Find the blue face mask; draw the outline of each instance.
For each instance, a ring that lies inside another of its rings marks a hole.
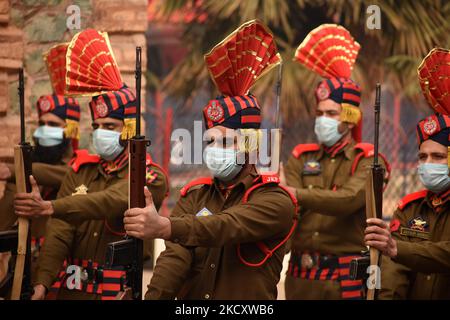
[[[450,186],[449,168],[447,164],[423,163],[418,166],[418,171],[419,177],[424,186],[429,190],[435,193],[439,193],[447,190]]]
[[[101,129],[96,129],[93,133],[93,144],[96,151],[99,156],[104,159],[108,161],[114,160],[118,156],[121,154],[124,149],[124,146],[120,145],[120,139],[121,133],[116,131]]]
[[[338,128],[340,121],[324,116],[320,116],[315,119],[315,126],[314,131],[317,137],[318,141],[328,147],[331,147],[343,137],[343,134],[339,133]]]
[[[63,142],[64,136],[64,129],[59,127],[54,127],[43,125],[45,126],[39,126],[35,131],[33,135],[34,138],[37,139],[39,145],[47,147],[55,146],[60,144]]]
[[[242,165],[237,164],[237,151],[233,149],[227,149],[216,147],[207,147],[205,150],[205,161],[208,168],[211,172],[213,176],[223,181],[230,181],[238,175],[242,168]]]

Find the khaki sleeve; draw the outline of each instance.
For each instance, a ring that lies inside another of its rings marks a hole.
[[[301,160],[298,159],[293,156],[290,156],[290,157],[284,169],[286,169],[284,171],[286,178],[288,186],[290,186],[296,188],[303,188],[301,173],[302,166],[301,164]]]
[[[43,284],[48,290],[57,276],[65,260],[69,254],[71,249],[75,233],[75,226],[56,218],[52,218],[48,221],[44,243],[38,259],[35,284]],[[58,198],[69,196],[77,184],[75,173],[71,173],[66,176],[58,193]]]
[[[39,256],[37,264],[36,279],[34,285],[38,284],[42,284],[49,290],[56,278],[63,265],[64,260],[68,257],[71,249],[75,233],[75,227],[62,220],[51,218],[47,225],[47,229],[44,243]]]
[[[148,286],[148,290],[145,296],[145,300],[162,300],[175,299],[186,280],[190,271],[193,259],[193,254],[190,249],[170,241],[165,241],[166,248],[160,255],[157,260],[151,281]],[[172,217],[176,217],[189,214],[194,210],[192,205],[194,192],[192,192],[185,197],[181,197],[177,203],[171,214]]]
[[[408,267],[393,260],[390,257],[382,256],[381,265],[381,288],[378,299],[383,300],[402,300],[407,299],[410,283],[411,271]],[[406,221],[401,211],[397,210],[394,214],[393,219],[398,219],[402,225],[406,225]],[[398,241],[407,241],[397,231],[392,233],[392,237]]]
[[[280,188],[276,186],[256,189],[248,202],[239,204],[224,210],[218,214],[201,217],[191,214],[178,217],[170,217],[172,231],[171,240],[187,246],[218,247],[228,244],[234,244],[260,241],[278,235],[282,236],[287,234],[293,223],[294,211],[294,206],[288,195]]]
[[[79,195],[69,196],[52,201],[54,212],[54,217],[62,219],[71,223],[80,223],[86,220],[102,220],[106,218],[111,219],[120,218],[128,208],[128,179],[123,179],[101,191],[89,193],[86,195]],[[163,173],[155,168],[156,175],[154,180],[147,185],[153,196],[156,209],[159,210],[167,192],[167,179]]]
[[[32,174],[35,179],[39,185],[49,187],[58,188],[60,187],[64,177],[69,171],[70,167],[66,164],[58,165],[53,165],[37,162],[32,163]],[[15,170],[13,164],[12,166],[8,165],[11,172],[11,177],[7,180],[15,183]]]
[[[369,172],[369,167],[373,161],[373,157],[361,159],[355,172],[343,187],[335,191],[331,190],[315,189],[297,188],[296,193],[301,209],[311,210],[325,215],[340,216],[350,215],[356,212],[365,206],[365,192],[366,182]]]
[[[450,273],[450,241],[444,241],[436,242],[426,241],[414,243],[398,240],[397,243],[397,256],[394,260],[397,262],[409,267],[416,272],[427,273]]]

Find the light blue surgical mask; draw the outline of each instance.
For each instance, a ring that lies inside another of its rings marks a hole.
[[[64,129],[59,127],[54,127],[43,125],[45,126],[39,126],[35,131],[33,135],[34,138],[38,140],[39,145],[47,147],[55,146],[58,145],[62,143],[64,138]]]
[[[324,116],[320,116],[315,119],[315,124],[314,131],[317,137],[318,141],[328,147],[331,147],[343,137],[343,134],[339,133],[338,128],[340,121]]]
[[[93,133],[93,144],[96,151],[99,156],[104,159],[108,161],[114,160],[118,156],[121,154],[125,147],[120,144],[120,139],[121,133],[116,131],[101,129],[96,129]]]
[[[419,177],[424,186],[429,190],[435,193],[439,193],[447,190],[450,186],[450,181],[448,164],[423,163],[418,166],[418,171]]]
[[[223,181],[230,181],[237,176],[242,169],[242,165],[237,164],[237,151],[233,149],[227,149],[216,147],[207,147],[205,150],[205,161],[208,168],[211,172],[213,176]]]

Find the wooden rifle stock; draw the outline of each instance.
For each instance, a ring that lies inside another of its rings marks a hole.
[[[367,180],[366,189],[366,214],[367,218],[377,218],[382,219],[383,188],[385,169],[380,165],[378,160],[379,138],[380,103],[381,86],[377,83],[376,90],[376,97],[374,109],[375,113],[375,128],[374,151],[374,162],[371,167],[371,171]],[[370,258],[370,264],[369,268],[370,272],[368,282],[367,300],[376,300],[376,288],[381,278],[379,267],[380,261],[380,252],[374,248],[369,248]]]
[[[30,278],[31,274],[30,268],[31,262],[31,254],[30,247],[31,243],[30,228],[30,223],[28,218],[18,217],[18,238],[17,253],[11,297],[12,300],[25,299],[30,299],[32,291]],[[30,144],[25,141],[24,99],[24,80],[23,69],[20,69],[19,78],[19,89],[21,132],[21,141],[14,149],[14,155],[16,184],[17,192],[22,193],[31,192],[31,185],[28,177],[32,174],[31,169],[31,156],[32,148]]]

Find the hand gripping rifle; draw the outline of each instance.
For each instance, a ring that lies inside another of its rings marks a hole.
[[[377,218],[382,219],[383,187],[385,171],[379,162],[379,134],[380,112],[380,102],[381,88],[380,84],[376,84],[376,96],[374,108],[375,120],[374,152],[374,159],[370,174],[366,186],[366,214],[367,218]],[[367,284],[368,288],[367,295],[367,300],[374,300],[376,297],[376,289],[380,282],[381,277],[379,268],[380,252],[374,248],[369,248],[370,261],[369,274],[369,278]]]
[[[137,103],[136,110],[136,133],[134,137],[130,139],[128,143],[129,153],[129,208],[145,208],[145,203],[144,188],[146,184],[146,147],[150,145],[150,141],[145,139],[145,136],[141,135],[140,121],[141,113],[141,47],[136,47],[136,68],[135,72],[136,84],[136,99]],[[125,266],[127,270],[127,289],[124,289],[123,283],[121,292],[116,299],[125,300],[131,299],[136,300],[142,300],[143,255],[143,242],[142,240],[127,236],[124,240],[113,242],[108,244],[106,256],[106,267],[110,268],[120,266]]]
[[[18,217],[18,236],[17,253],[11,297],[12,300],[24,299],[23,300],[31,299],[33,291],[31,284],[31,249],[30,222],[28,218]],[[21,136],[20,143],[14,149],[14,157],[16,177],[16,186],[19,193],[31,192],[31,186],[29,178],[32,173],[32,166],[31,157],[32,149],[31,144],[25,141],[24,89],[24,78],[23,69],[19,70],[19,86],[18,91],[20,103],[20,114]]]

